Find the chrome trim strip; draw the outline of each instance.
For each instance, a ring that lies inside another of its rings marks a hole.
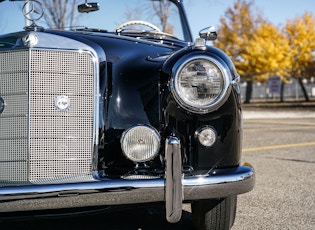
[[[94,72],[93,81],[94,79],[94,85],[93,94],[90,95],[94,97],[93,125],[93,135],[92,139],[93,145],[93,149],[90,151],[92,152],[91,159],[92,165],[91,163],[91,174],[93,173],[92,171],[96,169],[97,167],[97,162],[98,154],[99,126],[99,108],[100,90],[99,81],[100,83],[99,76],[99,61],[98,63],[99,58],[98,55],[95,50],[91,47],[84,44],[84,49],[77,47],[77,49],[70,49],[76,45],[72,44],[69,48],[60,48],[56,50],[59,52],[65,52],[82,53],[86,53],[91,56],[92,62],[93,62]],[[30,52],[35,50],[44,51],[57,51],[50,47],[51,45],[50,46],[43,48],[32,48],[31,47]],[[44,33],[37,33],[42,36],[48,36]],[[77,41],[71,39],[70,41],[76,42]],[[30,73],[29,71],[29,75],[30,77]],[[77,96],[79,95],[81,94],[77,94]],[[30,102],[29,100],[29,104],[30,106]],[[35,116],[39,116],[41,115],[37,115]],[[29,94],[30,96],[30,91]],[[85,94],[88,95],[90,94]],[[70,117],[72,116],[67,116]],[[80,116],[75,116],[78,117]]]
[[[183,190],[182,185],[182,166],[181,151],[180,140],[175,137],[171,137],[166,140],[166,151],[165,149],[166,157],[166,179],[165,198],[166,206],[165,204],[166,210],[166,219],[171,223],[176,223],[181,219],[182,213]]]
[[[30,146],[31,138],[31,92],[30,88],[31,70],[32,52],[33,49],[29,48],[28,49],[28,62],[27,85],[27,93],[28,101],[27,116],[26,114],[28,126],[27,129],[27,166],[26,164],[27,170],[27,182],[31,181],[30,180],[30,163],[31,161],[30,156],[31,150]]]
[[[7,212],[52,209],[93,206],[112,205],[157,202],[165,200],[165,179],[139,180],[128,180],[120,179],[114,180],[105,178],[95,182],[91,182],[67,184],[45,185],[15,186],[0,188],[0,212]],[[255,181],[255,174],[253,168],[246,166],[240,166],[233,172],[222,175],[213,175],[195,176],[187,178],[182,178],[184,196],[186,201],[224,197],[246,193],[253,189]]]

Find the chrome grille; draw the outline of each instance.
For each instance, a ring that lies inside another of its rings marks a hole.
[[[0,182],[6,184],[18,184],[25,183],[28,179],[28,131],[28,68],[29,56],[28,51],[23,51],[19,52],[0,52],[0,95],[5,101],[6,106],[3,112],[0,116]]]
[[[95,66],[93,55],[88,52],[66,51],[32,49],[8,52],[0,52],[0,96],[5,100],[6,106],[0,117],[0,184],[53,183],[75,182],[93,180],[91,175],[94,143],[95,139],[94,133],[95,99]],[[71,105],[69,111],[58,111],[54,106],[55,98],[64,94],[70,99]]]

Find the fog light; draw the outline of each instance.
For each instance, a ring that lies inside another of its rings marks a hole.
[[[199,140],[200,144],[206,147],[210,147],[211,146],[215,143],[217,135],[216,132],[213,127],[209,126],[204,126],[196,131],[195,134],[196,138]]]
[[[121,138],[121,147],[123,152],[127,158],[135,162],[143,162],[148,161],[154,158],[157,154],[159,150],[160,146],[160,136],[158,132],[154,128],[147,126],[139,125],[126,130],[123,134]]]

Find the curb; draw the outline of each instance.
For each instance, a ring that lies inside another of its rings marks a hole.
[[[302,110],[296,111],[244,111],[243,109],[243,118],[246,119],[284,119],[303,118],[315,118],[315,111],[300,111]]]

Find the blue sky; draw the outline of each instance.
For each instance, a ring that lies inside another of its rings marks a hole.
[[[298,16],[301,16],[307,11],[311,13],[315,16],[315,0],[254,0],[254,7],[253,5],[254,12],[261,12],[265,18],[271,22],[276,26],[283,25],[285,24],[287,19],[293,19]],[[232,8],[236,0],[185,0],[186,4],[186,9],[190,22],[192,30],[195,36],[197,36],[199,30],[210,25],[218,26],[220,24],[219,20],[224,14],[227,8],[230,7]]]
[[[190,22],[190,26],[195,38],[198,34],[199,30],[211,25],[218,27],[220,17],[224,16],[224,13],[228,7],[233,7],[233,3],[237,0],[184,0],[188,17]],[[287,19],[293,19],[298,16],[302,16],[307,11],[315,15],[315,0],[254,0],[254,9],[261,12],[263,16],[275,25],[284,25]],[[20,30],[24,27],[25,22],[20,10],[22,4],[18,2],[10,2],[7,1],[0,3],[0,34]],[[93,0],[92,2],[97,2],[97,0]]]

